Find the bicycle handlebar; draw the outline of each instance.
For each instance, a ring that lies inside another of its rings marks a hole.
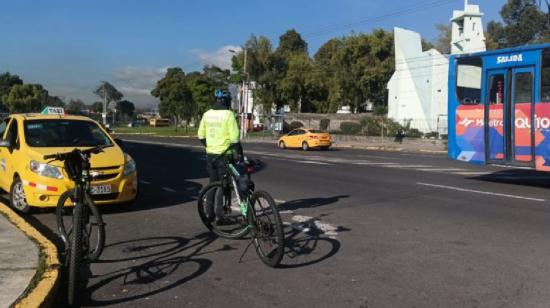
[[[73,149],[75,150],[69,152],[52,154],[48,155],[44,155],[43,158],[44,160],[48,160],[52,159],[61,161],[65,160],[71,155],[78,151],[82,154],[97,154],[104,151],[102,150],[106,148],[113,147],[113,143],[108,145],[99,145],[85,150]]]

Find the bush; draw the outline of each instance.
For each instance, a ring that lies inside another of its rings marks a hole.
[[[361,124],[354,122],[342,122],[340,126],[340,129],[344,134],[355,135],[360,133],[362,129]]]
[[[324,118],[326,119],[321,119],[320,122],[320,129],[324,131],[328,130],[328,129],[330,125],[330,119],[328,119]]]
[[[379,119],[380,118],[372,117],[363,117],[360,122],[363,129],[368,136],[380,136],[381,134],[381,123]]]
[[[439,137],[439,133],[437,132],[428,132],[430,133],[426,133],[424,136],[429,139],[437,139]]]
[[[412,129],[408,129],[405,133],[407,138],[408,137],[417,138],[421,138],[423,135],[423,133],[419,131],[419,130],[415,128],[410,128]]]
[[[292,130],[304,127],[303,123],[298,121],[294,121],[290,123],[289,129]]]

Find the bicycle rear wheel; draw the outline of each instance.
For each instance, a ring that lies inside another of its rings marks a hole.
[[[262,191],[255,191],[250,198],[251,209],[254,211],[249,215],[249,223],[255,227],[253,232],[254,244],[258,255],[263,263],[271,267],[276,267],[282,259],[284,252],[284,232],[282,222],[274,200],[269,193]]]
[[[230,187],[223,187],[222,182],[213,182],[205,187],[200,193],[198,201],[198,213],[204,225],[212,232],[221,237],[231,239],[237,239],[246,236],[249,232],[248,225],[246,219],[241,213],[240,208],[234,190]],[[224,211],[223,220],[223,224],[216,224],[215,219],[214,208],[216,204],[221,205]]]
[[[77,295],[79,290],[80,271],[82,262],[82,232],[83,234],[82,225],[82,206],[76,206],[73,211],[73,230],[69,250],[69,264],[68,297],[68,302],[69,306],[76,306]]]
[[[105,241],[105,226],[103,222],[102,217],[97,207],[90,196],[88,194],[84,194],[84,206],[87,208],[83,208],[82,213],[83,218],[82,223],[83,227],[82,242],[87,251],[86,255],[83,256],[85,260],[92,262],[97,260],[100,256],[103,250]],[[60,197],[56,209],[56,214],[58,230],[67,247],[74,229],[74,226],[71,219],[63,218],[70,215],[69,208],[64,205],[72,198],[74,194],[73,190],[65,191]]]

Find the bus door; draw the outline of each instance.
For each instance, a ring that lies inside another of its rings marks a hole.
[[[485,124],[487,151],[487,162],[494,163],[520,165],[533,165],[533,141],[534,135],[533,124],[534,74],[534,67],[508,69],[489,70],[487,76],[487,90]]]
[[[512,77],[511,114],[512,112],[511,127],[511,162],[518,165],[534,166],[534,136],[535,128],[533,124],[534,106],[535,71],[534,67],[514,68],[511,73]]]
[[[489,70],[487,74],[487,89],[485,121],[486,151],[487,161],[491,163],[504,163],[507,157],[506,152],[506,143],[505,132],[506,120],[505,106],[509,95],[508,78],[508,74],[507,70]]]

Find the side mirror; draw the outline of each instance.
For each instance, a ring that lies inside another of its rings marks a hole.
[[[116,144],[120,147],[123,147],[124,146],[124,142],[123,140],[119,138],[115,138],[114,140]]]
[[[0,143],[0,147],[10,148],[11,146],[11,144],[9,140],[1,140]]]

